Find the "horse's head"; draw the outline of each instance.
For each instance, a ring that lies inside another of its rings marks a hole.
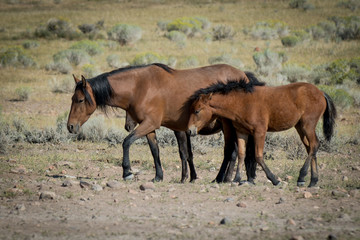
[[[92,89],[91,87],[84,77],[82,75],[82,80],[77,79],[73,74],[73,76],[76,84],[75,91],[72,97],[72,102],[69,116],[68,120],[67,127],[70,133],[78,133],[80,128],[89,118],[96,108],[96,104]]]
[[[215,118],[213,115],[211,108],[209,105],[209,101],[210,101],[212,97],[212,93],[208,94],[201,94],[198,99],[195,100],[192,104],[190,110],[190,116],[188,125],[188,129],[189,129],[192,136],[196,135],[200,130],[212,122]]]

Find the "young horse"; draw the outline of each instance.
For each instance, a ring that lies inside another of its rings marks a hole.
[[[219,81],[225,81],[230,78],[249,81],[245,73],[228,65],[223,64],[187,70],[175,70],[165,65],[159,64],[152,64],[147,66],[127,67],[103,74],[91,79],[86,80],[84,77],[80,80],[74,77],[76,84],[67,126],[70,133],[77,133],[81,125],[86,122],[97,107],[105,108],[105,106],[118,107],[127,111],[139,126],[126,137],[123,143],[123,179],[129,179],[133,177],[130,166],[129,153],[130,146],[134,141],[143,136],[147,137],[154,160],[156,172],[155,181],[164,179],[159,156],[159,149],[156,140],[155,130],[162,126],[167,127],[183,135],[187,128],[187,123],[190,115],[189,107],[184,107],[189,96],[198,89]],[[233,163],[235,147],[234,140],[231,132],[232,126],[228,120],[222,120],[222,126],[225,138],[225,145],[223,166],[227,166],[229,161]],[[191,181],[196,179],[196,174],[191,153],[185,152],[182,157],[182,182],[187,178],[187,169],[186,160],[189,162]],[[185,137],[186,141],[182,145],[190,147],[190,138]],[[225,171],[218,173],[217,179],[222,180]]]
[[[266,87],[264,83],[253,81],[247,83],[243,81],[230,81],[227,83],[218,83],[199,90],[189,98],[189,102],[192,102],[191,111],[191,115],[189,119],[189,128],[194,135],[205,125],[216,117],[223,117],[231,120],[235,128],[238,141],[239,168],[241,168],[246,152],[245,146],[249,135],[254,136],[255,146],[255,156],[257,163],[261,166],[269,180],[275,185],[279,184],[279,180],[269,169],[263,160],[263,150],[267,131],[273,132],[286,130],[292,127],[295,127],[307,151],[308,156],[302,168],[297,182],[300,187],[306,184],[304,180],[311,162],[311,181],[309,187],[316,185],[318,178],[317,162],[316,155],[319,145],[319,141],[316,135],[315,130],[317,123],[323,114],[323,133],[329,142],[333,134],[336,115],[336,109],[330,97],[311,84],[307,83],[295,83],[283,86],[275,87]]]

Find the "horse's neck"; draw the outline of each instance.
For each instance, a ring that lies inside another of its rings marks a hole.
[[[123,109],[127,111],[134,95],[133,91],[134,91],[136,84],[136,79],[134,79],[134,76],[128,76],[126,71],[120,75],[113,78],[109,78],[109,82],[113,90],[113,95],[111,101],[111,106],[114,107],[118,107]]]
[[[226,96],[226,95],[217,94],[213,96],[209,103],[210,108],[211,107],[213,114],[217,116],[226,118],[232,120],[234,119],[235,115],[234,110],[233,112],[234,106],[234,102],[228,100]]]

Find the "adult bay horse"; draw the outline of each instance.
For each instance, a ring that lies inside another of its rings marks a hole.
[[[292,127],[295,127],[307,151],[308,155],[304,164],[300,171],[297,183],[299,187],[304,185],[309,166],[311,164],[311,179],[309,187],[316,185],[318,181],[318,173],[316,156],[319,146],[319,141],[316,135],[315,128],[321,116],[323,116],[323,130],[326,140],[330,141],[334,129],[336,114],[336,109],[330,97],[313,85],[308,83],[297,83],[276,87],[266,87],[264,83],[257,81],[251,81],[247,83],[244,81],[230,81],[226,83],[222,82],[211,85],[196,92],[188,99],[191,104],[191,115],[189,121],[189,128],[193,135],[210,121],[217,117],[227,118],[232,121],[238,140],[239,169],[242,166],[246,152],[245,146],[249,135],[254,136],[255,146],[255,156],[257,163],[261,166],[269,180],[275,185],[279,184],[279,180],[269,169],[263,160],[263,150],[267,131],[275,132],[286,130]]]
[[[249,81],[245,73],[228,65],[222,64],[186,70],[176,70],[162,64],[152,64],[144,66],[131,66],[108,72],[87,80],[83,76],[81,81],[74,76],[76,84],[67,125],[68,129],[71,133],[77,133],[81,125],[85,123],[97,108],[105,108],[106,106],[122,108],[140,125],[123,140],[123,179],[132,179],[129,155],[129,150],[132,143],[140,137],[146,136],[154,159],[156,174],[154,180],[159,181],[163,179],[163,175],[156,138],[155,130],[162,126],[172,129],[175,133],[185,139],[179,147],[186,147],[190,149],[190,138],[186,136],[185,131],[187,130],[190,113],[186,103],[187,99],[198,89],[207,86],[212,83],[234,79]],[[223,166],[216,179],[222,181],[229,162],[234,162],[235,147],[231,122],[225,119],[221,121],[225,139],[225,145]],[[186,161],[188,161],[190,169],[190,181],[196,180],[196,173],[193,163],[192,155],[180,153],[182,164],[182,172],[181,183],[187,178],[187,168]]]

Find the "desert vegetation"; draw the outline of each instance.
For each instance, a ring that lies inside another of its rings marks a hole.
[[[126,238],[195,239],[206,238],[291,239],[356,239],[359,235],[360,212],[359,205],[360,172],[359,157],[360,57],[360,10],[358,0],[223,1],[160,1],[58,0],[44,1],[6,0],[0,2],[0,169],[0,219],[9,219],[0,223],[0,239],[19,239],[28,237],[61,239],[76,236],[80,238]],[[318,158],[320,177],[319,185],[316,189],[296,188],[296,179],[307,153],[294,129],[281,133],[269,133],[266,140],[265,157],[268,165],[284,181],[281,187],[272,187],[259,169],[256,186],[239,186],[232,184],[211,184],[221,164],[224,141],[222,133],[192,138],[195,165],[200,178],[193,184],[179,184],[181,168],[176,139],[172,131],[162,127],[157,131],[165,182],[155,184],[150,190],[139,190],[139,184],[151,180],[154,172],[152,158],[146,139],[140,139],[131,147],[130,158],[136,174],[136,181],[124,183],[121,176],[122,142],[128,133],[124,130],[125,112],[109,108],[106,114],[98,110],[83,127],[81,133],[75,136],[68,133],[66,125],[74,84],[72,75],[90,77],[124,66],[148,64],[158,62],[180,69],[223,63],[254,73],[261,80],[272,86],[304,81],[314,84],[331,96],[337,107],[339,115],[334,139],[329,144],[323,139],[320,123],[317,130],[321,143]],[[39,198],[45,190],[55,193],[49,197]],[[121,184],[114,188],[108,186],[113,182]]]

